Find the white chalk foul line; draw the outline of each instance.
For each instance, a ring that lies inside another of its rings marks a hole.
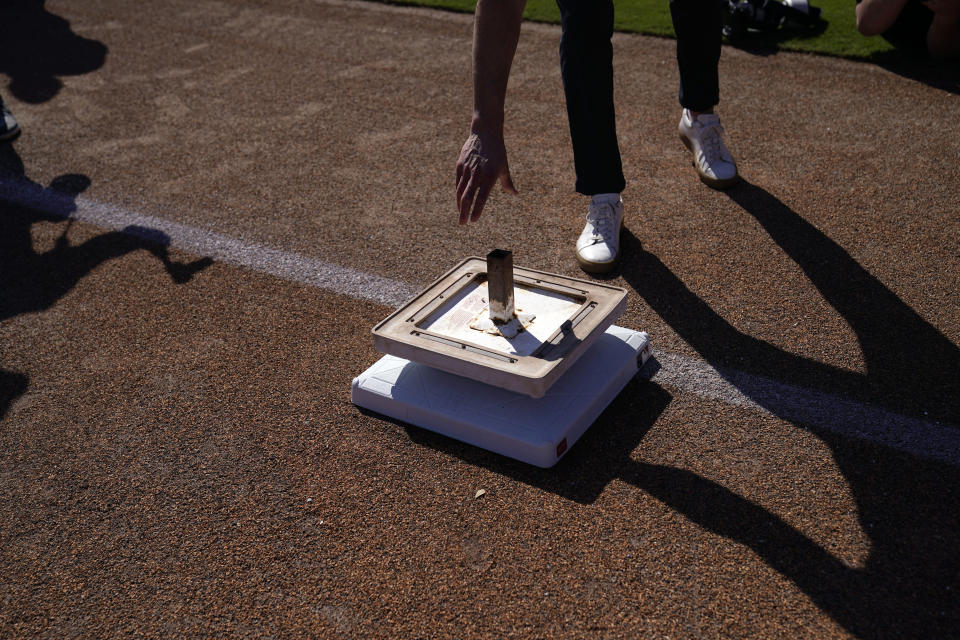
[[[658,382],[696,395],[755,410],[809,427],[813,430],[864,440],[918,456],[960,466],[960,426],[935,423],[898,414],[835,395],[785,384],[775,380],[731,369],[718,370],[703,361],[657,350],[656,358],[661,367],[652,377]],[[420,289],[409,284],[258,244],[247,242],[202,229],[127,210],[123,208],[43,188],[22,178],[11,180],[0,178],[0,200],[64,218],[69,218],[166,244],[179,249],[288,280],[302,283],[352,297],[397,307],[413,297]]]
[[[41,211],[45,213],[89,223],[107,229],[119,231],[154,242],[159,242],[179,249],[281,278],[317,287],[356,298],[398,307],[419,292],[411,285],[315,259],[240,240],[210,231],[127,210],[116,206],[43,188],[25,180],[10,181],[0,178],[0,200]]]
[[[914,455],[943,461],[955,466],[960,465],[960,429],[957,425],[941,424],[902,415],[836,395],[786,384],[769,378],[726,368],[718,370],[705,362],[676,354],[654,351],[661,368],[652,378],[666,385],[733,405],[751,408],[791,422],[808,426],[814,431],[827,432],[884,445]]]

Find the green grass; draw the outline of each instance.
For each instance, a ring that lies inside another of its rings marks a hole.
[[[869,59],[892,49],[888,42],[879,37],[866,38],[858,33],[855,26],[855,5],[853,0],[812,0],[811,4],[822,9],[821,16],[826,23],[826,28],[813,33],[796,30],[783,30],[771,36],[760,34],[748,35],[739,46],[798,51],[852,58]],[[670,37],[674,36],[668,0],[615,0],[616,14],[616,29],[620,31]],[[524,16],[528,20],[559,23],[559,14],[554,0],[528,0]],[[476,0],[386,0],[399,4],[417,5],[469,12],[474,10]]]

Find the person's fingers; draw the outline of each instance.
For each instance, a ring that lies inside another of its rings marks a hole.
[[[470,201],[466,200],[460,205],[459,214],[459,219],[458,221],[460,225],[466,225],[469,220],[470,207],[472,203],[472,198]]]
[[[458,200],[459,212],[459,225],[467,224],[469,218],[477,187],[475,176],[466,185],[462,195]]]
[[[458,179],[456,191],[456,197],[458,208],[459,209],[465,191],[469,182],[470,176],[466,173],[461,171],[461,175],[458,176]]]
[[[458,177],[457,190],[457,201],[459,216],[459,223],[464,224],[477,221],[480,217],[494,185],[499,181],[504,189],[515,196],[518,192],[508,171],[504,171],[498,178],[492,178],[481,173],[473,173],[463,170]]]
[[[459,184],[464,171],[463,163],[458,162],[456,168],[456,181],[459,186]]]
[[[483,209],[491,191],[496,183],[496,178],[483,174],[476,174],[467,187],[460,202],[460,224],[465,224],[468,222],[476,222],[481,216]]]
[[[492,188],[493,184],[485,183],[478,189],[474,203],[470,221],[475,222],[479,219]]]

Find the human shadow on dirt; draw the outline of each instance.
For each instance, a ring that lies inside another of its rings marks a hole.
[[[960,415],[960,350],[853,259],[843,248],[764,189],[745,181],[726,193],[757,221],[855,331],[866,363],[866,373],[845,371],[805,358],[740,332],[697,296],[657,257],[644,251],[636,237],[625,229],[623,277],[658,315],[744,395],[779,417],[810,429],[829,445],[856,502],[862,528],[872,544],[863,567],[850,567],[775,515],[715,483],[684,470],[640,464],[625,470],[625,477],[707,529],[752,548],[769,565],[790,579],[835,620],[860,638],[947,637],[959,627],[960,615],[954,590],[960,567],[955,550],[960,544],[960,523],[955,506],[960,500],[960,474],[955,461],[937,461],[858,439],[848,427],[836,430],[803,423],[782,399],[773,399],[746,381],[760,376],[780,382],[837,393],[909,416],[952,422]],[[955,424],[938,425],[950,444],[960,437]],[[906,418],[892,420],[893,428],[922,424]],[[865,413],[863,428],[869,433],[876,415]],[[923,433],[900,433],[905,444]]]
[[[932,60],[926,55],[897,50],[875,53],[870,57],[869,62],[901,76],[956,95],[960,95],[960,64],[956,61],[938,62]]]
[[[69,174],[55,178],[46,189],[26,178],[22,162],[10,144],[0,145],[0,322],[27,313],[39,312],[48,309],[74,288],[77,283],[99,265],[138,250],[145,250],[157,258],[175,283],[188,283],[195,274],[212,264],[212,258],[203,258],[187,263],[172,260],[169,255],[169,239],[163,232],[143,227],[131,227],[98,235],[79,244],[72,244],[67,236],[72,224],[70,216],[77,209],[76,197],[90,185],[90,179],[83,175]],[[27,390],[28,380],[24,374],[0,370],[0,420],[4,416],[13,401]],[[62,224],[61,234],[51,249],[40,252],[33,247],[32,228],[42,222]]]
[[[664,320],[715,368],[764,376],[784,383],[835,393],[839,388],[845,397],[886,408],[901,415],[928,421],[955,422],[960,414],[960,350],[850,256],[848,252],[769,193],[745,181],[726,193],[759,223],[792,260],[797,263],[826,300],[847,321],[857,336],[867,370],[865,374],[832,367],[776,347],[737,330],[692,291],[655,256],[644,251],[628,228],[624,233],[624,252],[630,257],[621,268],[621,275]],[[745,393],[765,406],[770,402],[757,396],[757,389],[746,389]]]
[[[26,391],[29,381],[28,377],[20,373],[0,369],[0,421],[2,421],[12,402]]]
[[[0,72],[10,76],[9,90],[21,101],[34,104],[45,102],[57,95],[63,85],[59,77],[87,73],[103,67],[108,49],[102,42],[82,37],[73,32],[68,21],[47,11],[44,0],[4,0],[0,5]]]
[[[631,454],[672,399],[647,370],[634,379],[554,469],[537,469],[415,427],[404,426],[413,441],[583,504],[593,502],[614,478],[636,486],[709,531],[745,545],[804,592],[814,603],[850,632],[863,639],[950,637],[960,625],[956,594],[960,563],[954,550],[960,546],[960,521],[955,506],[960,500],[960,470],[952,462],[933,460],[860,439],[850,425],[806,424],[792,405],[797,395],[768,394],[758,379],[814,390],[813,401],[849,397],[901,413],[904,418],[891,417],[890,427],[903,429],[937,420],[954,420],[958,414],[960,363],[959,349],[854,260],[844,249],[764,189],[744,181],[727,194],[762,225],[771,238],[802,268],[827,301],[843,315],[857,334],[867,366],[865,374],[841,370],[783,350],[739,331],[687,287],[661,260],[645,251],[629,229],[624,229],[622,276],[669,325],[739,391],[776,416],[815,432],[829,447],[856,500],[861,528],[870,541],[869,555],[861,565],[853,567],[773,513],[712,480],[678,467],[632,460]],[[888,412],[861,413],[867,433],[876,425],[866,423]],[[944,424],[950,444],[957,441],[956,425]],[[923,433],[901,433],[904,444]],[[858,419],[837,415],[838,423]]]

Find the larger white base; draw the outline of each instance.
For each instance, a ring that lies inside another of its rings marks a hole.
[[[650,355],[648,334],[612,325],[550,388],[545,396],[537,398],[478,382],[391,355],[386,355],[352,381],[352,402],[361,407],[539,467],[551,467],[565,454],[632,378]]]

